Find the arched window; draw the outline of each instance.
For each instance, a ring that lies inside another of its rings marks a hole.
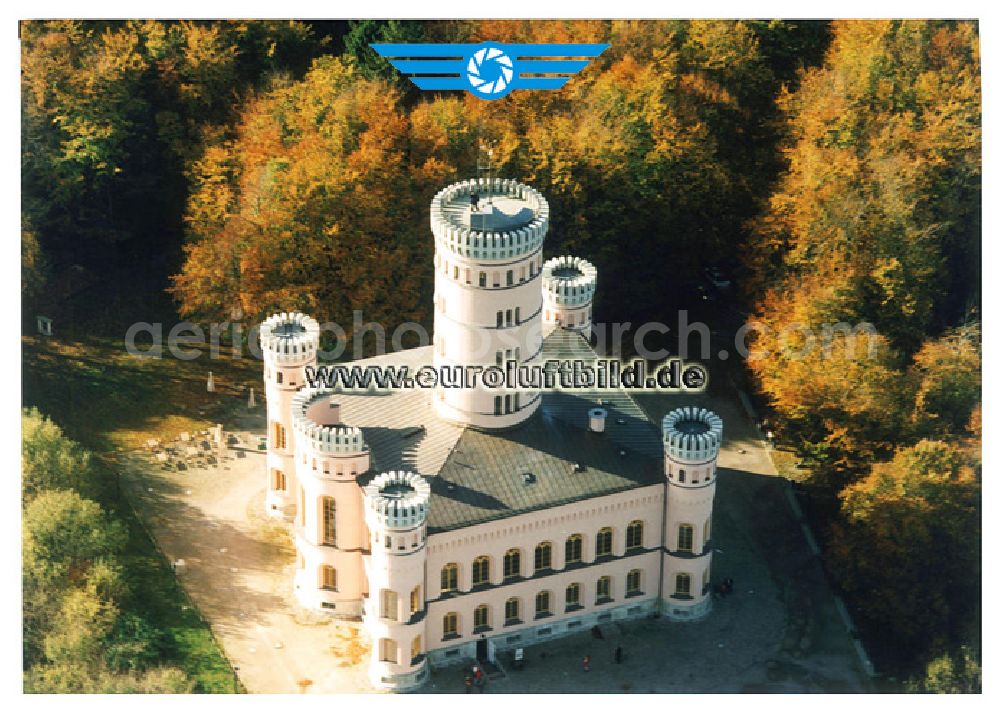
[[[643,543],[643,522],[640,520],[636,520],[629,523],[627,528],[626,543],[626,550],[638,549],[642,547]]]
[[[536,618],[540,615],[544,615],[550,613],[550,593],[547,591],[543,591],[536,594],[535,601]]]
[[[689,552],[693,550],[693,526],[689,524],[681,524],[678,528],[678,534],[677,547],[678,551],[687,551]]]
[[[322,544],[330,546],[335,546],[336,542],[336,511],[335,500],[331,497],[322,497]]]
[[[520,599],[513,597],[507,600],[505,604],[505,623],[509,624],[520,621],[521,617],[520,606]]]
[[[604,527],[596,534],[595,551],[595,556],[599,557],[610,556],[612,553],[612,545],[613,535],[612,528],[608,527]]]
[[[488,605],[479,605],[474,611],[474,626],[473,633],[479,633],[485,631],[490,631],[489,618],[490,613]]]
[[[567,586],[565,594],[566,604],[566,609],[567,611],[581,607],[581,587],[579,583],[573,583]]]
[[[577,534],[570,536],[565,543],[565,563],[569,564],[582,561],[582,549],[583,539],[581,535]]]
[[[707,544],[711,539],[712,521],[711,514],[706,520],[704,527],[703,543]]]
[[[443,616],[443,637],[448,638],[453,637],[458,635],[458,614],[454,612],[449,612]]]
[[[611,576],[602,576],[597,580],[596,589],[596,602],[609,601],[612,599],[611,594]]]
[[[505,580],[521,576],[521,553],[519,549],[510,549],[505,553],[504,560],[503,571]]]
[[[387,638],[380,639],[380,648],[379,657],[380,661],[392,663],[398,663],[398,651],[397,644],[394,640]]]
[[[472,584],[474,587],[488,584],[490,580],[490,559],[486,556],[480,556],[475,559],[473,563],[472,574]]]
[[[534,570],[536,573],[543,570],[551,569],[552,563],[552,546],[551,542],[542,542],[536,546],[534,553]]]
[[[627,595],[632,595],[641,593],[642,589],[642,581],[641,570],[637,569],[633,569],[627,573],[626,591]]]
[[[329,565],[321,565],[321,585],[324,590],[336,591],[336,572],[335,568]]]
[[[675,584],[675,593],[679,595],[690,595],[690,575],[686,573],[680,573],[676,575]]]

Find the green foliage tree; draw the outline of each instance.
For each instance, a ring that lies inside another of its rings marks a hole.
[[[22,449],[21,460],[23,496],[26,502],[42,491],[63,488],[73,489],[84,495],[92,494],[99,480],[90,453],[65,436],[59,427],[35,408],[29,408],[22,411]]]
[[[956,694],[982,693],[982,676],[981,661],[977,653],[970,646],[962,646],[955,652],[937,657],[928,663],[924,676],[906,683],[907,690],[916,693]]]
[[[380,79],[389,82],[408,82],[382,57],[369,46],[373,43],[419,43],[427,41],[424,25],[422,21],[389,20],[385,21],[365,19],[348,21],[348,31],[344,38],[345,54],[355,58],[359,74],[370,80]]]

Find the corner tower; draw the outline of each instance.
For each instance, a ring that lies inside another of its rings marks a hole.
[[[593,299],[596,287],[597,271],[589,261],[573,256],[564,256],[551,259],[544,263],[542,276],[543,292],[543,332],[546,336],[557,327],[562,327],[580,332],[588,342],[591,338]]]
[[[287,519],[293,510],[297,490],[294,461],[295,439],[292,430],[291,405],[295,393],[306,384],[305,369],[309,365],[315,367],[320,334],[318,322],[305,314],[284,312],[270,316],[260,326],[259,340],[263,352],[267,423],[267,476],[266,511],[269,516]]]
[[[721,445],[723,425],[718,415],[704,408],[684,407],[668,413],[662,420],[662,434],[665,451],[666,501],[662,578],[662,592],[664,612],[669,619],[686,620],[704,616],[711,607],[712,510],[716,486],[717,457]]]
[[[341,423],[340,406],[333,400],[334,392],[330,389],[305,387],[297,393],[292,401],[291,417],[295,436],[295,458],[297,485],[296,515],[294,536],[297,558],[294,587],[297,598],[304,606],[346,617],[360,617],[362,612],[362,598],[366,590],[362,554],[368,549],[368,536],[363,517],[362,494],[357,478],[370,469],[370,452],[360,428]]]
[[[525,364],[535,359],[541,351],[541,303],[542,247],[549,223],[549,204],[539,192],[524,184],[508,179],[482,178],[459,182],[440,191],[432,200],[430,220],[435,242],[434,341],[434,365],[446,379],[452,377],[451,368],[459,366],[502,366],[509,358]],[[540,403],[539,392],[491,390],[477,380],[477,387],[438,388],[433,396],[436,408],[441,417],[456,423],[483,428],[501,428],[516,425],[534,414]]]
[[[409,472],[393,471],[378,475],[364,489],[365,518],[370,536],[371,553],[364,559],[369,585],[369,597],[365,600],[364,620],[373,642],[369,679],[376,688],[404,690],[416,687],[425,681],[428,676],[425,629],[425,594],[426,520],[431,492],[430,484],[422,476]]]

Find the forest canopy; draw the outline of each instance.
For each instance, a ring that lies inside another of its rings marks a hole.
[[[391,328],[409,320],[430,325],[433,286],[428,203],[440,186],[474,174],[479,146],[491,143],[498,174],[538,186],[553,210],[547,254],[570,252],[592,259],[601,274],[595,317],[604,322],[662,320],[682,306],[709,265],[734,278],[727,311],[763,327],[871,326],[878,332],[868,347],[837,335],[831,343],[789,355],[776,332],[751,336],[751,356],[732,377],[765,404],[778,449],[793,454],[829,572],[859,617],[862,633],[882,647],[876,662],[915,691],[967,691],[978,686],[981,555],[981,92],[978,24],[939,20],[789,21],[772,20],[335,22],[130,20],[22,22],[22,292],[26,319],[64,300],[67,274],[96,277],[98,299],[85,314],[96,330],[120,337],[129,321],[150,321],[148,297],[156,297],[161,318],[220,322],[294,308],[350,328],[354,310]],[[128,598],[128,580],[118,564],[122,530],[95,499],[92,459],[35,411],[24,417],[25,657],[31,691],[187,690],[187,679],[158,659],[168,654]],[[368,48],[371,42],[469,42],[488,38],[502,42],[606,42],[611,47],[559,92],[516,92],[500,102],[484,102],[466,93],[422,93]]]

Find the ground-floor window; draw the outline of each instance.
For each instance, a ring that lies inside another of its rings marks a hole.
[[[505,604],[505,621],[508,622],[520,620],[520,600],[517,598],[509,598]]]
[[[569,609],[579,607],[581,603],[580,601],[581,591],[580,584],[576,583],[572,583],[566,589],[565,597],[566,599],[566,608]]]
[[[626,590],[629,594],[641,592],[641,570],[637,569],[633,569],[627,574]]]
[[[681,595],[690,595],[690,575],[686,573],[680,573],[676,575],[675,584],[675,593]]]
[[[321,572],[322,589],[336,591],[336,572],[335,568],[329,565],[322,565]]]
[[[454,612],[448,612],[443,618],[443,635],[446,636],[458,634],[458,615]]]
[[[479,605],[474,612],[474,633],[477,633],[489,630],[489,607],[486,605]]]
[[[398,651],[397,644],[394,640],[387,638],[383,638],[380,642],[379,657],[380,661],[394,663],[398,663]]]
[[[596,587],[596,599],[599,601],[606,601],[611,599],[611,580],[610,576],[604,576],[598,579]]]
[[[542,591],[537,594],[535,600],[536,614],[542,614],[550,612],[550,593],[547,591]]]

